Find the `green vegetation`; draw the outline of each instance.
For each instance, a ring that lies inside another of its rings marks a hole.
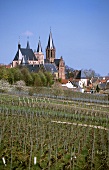
[[[49,89],[49,93],[54,94],[55,98],[49,97],[38,97],[39,92],[44,95],[46,90],[43,88],[37,87],[35,90],[36,96],[33,96],[33,89],[30,89],[30,96],[13,95],[3,94],[0,95],[0,169],[9,170],[27,170],[25,169],[34,170],[41,170],[39,169],[48,170],[100,170],[109,169],[109,104],[95,103],[80,101],[73,101],[67,98],[67,100],[59,97],[60,92],[64,96],[70,95],[71,91],[62,91],[62,89],[58,90],[54,88]],[[73,93],[73,98],[75,94],[77,98],[81,94]],[[6,164],[5,166],[3,162],[4,157]],[[37,159],[36,163],[35,164],[34,159]],[[101,95],[101,100],[103,99]]]
[[[31,72],[31,74],[27,68],[23,66],[24,67],[19,66],[21,67],[10,68],[6,68],[3,66],[1,67],[0,68],[0,80],[4,80],[8,82],[10,83],[8,84],[14,84],[18,81],[22,81],[20,80],[24,81],[27,86],[51,86],[53,83],[53,77],[51,73],[49,72],[44,72],[43,70],[38,72],[39,73]]]

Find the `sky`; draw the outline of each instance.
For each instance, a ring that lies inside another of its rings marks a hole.
[[[47,44],[50,31],[50,27],[52,33],[54,44],[56,48],[56,58],[60,58],[62,56],[64,60],[66,65],[77,70],[82,69],[93,69],[97,73],[98,73],[102,76],[106,76],[109,72],[109,0],[0,0],[0,63],[7,64],[11,63],[17,51],[18,47],[18,43],[20,40],[21,47],[25,49],[27,42],[27,37],[29,37],[30,46],[33,50],[37,49],[39,38],[40,37],[43,52],[45,57],[45,51]]]

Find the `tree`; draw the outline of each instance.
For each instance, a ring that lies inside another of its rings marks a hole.
[[[47,82],[47,81],[46,77],[42,71],[38,71],[40,72],[38,73],[41,79],[42,85],[45,86],[46,86]]]
[[[57,97],[58,96],[62,96],[64,93],[62,86],[59,84],[61,83],[55,82],[52,89],[53,90],[53,94]]]
[[[14,83],[18,81],[23,80],[23,76],[20,69],[18,68],[11,68],[11,72],[13,73],[14,77]]]
[[[31,75],[29,71],[26,67],[23,67],[21,70],[22,76],[23,74],[23,79],[25,82],[27,86],[32,85],[33,80]]]
[[[100,90],[99,86],[97,84],[96,89],[96,91],[99,92]]]
[[[20,93],[21,89],[22,91],[24,86],[25,86],[25,82],[21,80],[19,81],[17,81],[16,84],[16,88]]]
[[[34,76],[34,86],[42,86],[42,82],[40,77],[38,73],[35,73]]]
[[[8,80],[8,69],[3,66],[4,67],[0,67],[0,79]]]
[[[75,74],[74,73],[74,69],[67,66],[66,67],[66,76],[69,80],[69,78],[73,78]]]
[[[84,72],[84,73],[86,76],[86,77],[90,78],[95,77],[96,74],[94,70],[90,69],[89,70],[85,69]]]
[[[9,71],[8,74],[8,82],[11,84],[15,83],[14,82],[14,75],[11,69],[7,70]]]
[[[43,74],[45,74],[47,82],[46,83],[47,86],[51,86],[53,83],[53,76],[50,72],[46,72]]]

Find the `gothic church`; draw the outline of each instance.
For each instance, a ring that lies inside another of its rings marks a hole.
[[[50,32],[48,42],[46,49],[46,59],[44,59],[44,55],[42,51],[41,42],[39,37],[39,40],[37,50],[33,52],[34,51],[30,48],[29,41],[27,41],[27,45],[26,48],[22,48],[19,41],[18,45],[18,49],[16,54],[12,62],[12,67],[15,67],[19,65],[26,66],[30,71],[34,71],[36,72],[40,69],[41,65],[45,70],[45,71],[49,71],[54,74],[56,79],[62,78],[60,79],[65,79],[65,63],[62,57],[59,58],[61,59],[56,59],[56,49],[54,45],[52,36],[51,29]]]

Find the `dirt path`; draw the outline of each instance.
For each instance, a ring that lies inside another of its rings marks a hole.
[[[53,120],[50,122],[54,123],[65,124],[71,124],[76,126],[76,125],[84,127],[88,127],[98,129],[102,129],[108,131],[109,131],[109,129],[101,126],[90,125],[86,124],[81,124],[69,122],[68,122],[54,121]]]

